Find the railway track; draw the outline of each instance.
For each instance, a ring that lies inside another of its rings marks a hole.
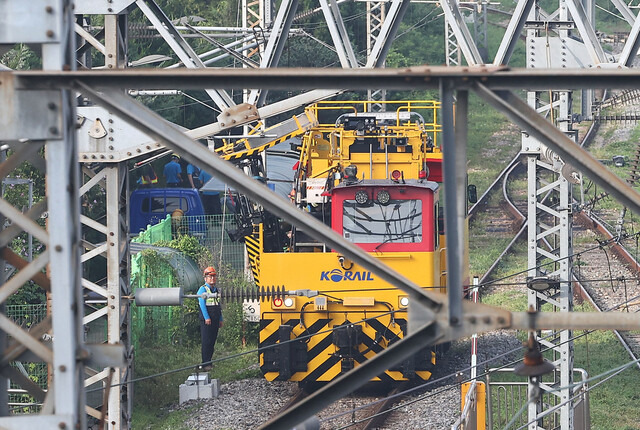
[[[383,427],[389,415],[386,413],[396,402],[401,401],[403,397],[402,393],[408,387],[408,383],[402,383],[393,387],[384,387],[374,383],[353,393],[327,407],[316,417],[307,421],[304,428],[366,430],[371,430]],[[298,388],[278,411],[275,415],[280,414],[309,396],[308,391]]]
[[[640,268],[634,256],[622,245],[626,242],[639,249],[636,236],[625,238],[615,238],[616,233],[611,233],[603,223],[598,221],[598,213],[592,208],[607,195],[594,198],[593,204],[586,204],[588,210],[574,214],[574,244],[576,284],[582,297],[600,311],[617,311],[636,312],[640,310]],[[513,249],[516,242],[523,237],[527,228],[526,211],[526,200],[510,194],[508,183],[517,179],[524,169],[517,169],[522,166],[517,155],[496,179],[469,212],[470,225],[477,220],[488,220],[486,231],[487,235],[505,235],[511,231],[512,238],[498,257],[480,279],[480,284],[487,282],[495,272],[500,263]],[[640,334],[625,332],[614,332],[634,361],[640,356]],[[635,91],[613,97],[602,106],[619,106],[638,101],[640,93]],[[632,159],[628,162],[630,173],[628,182],[634,185],[640,178],[640,144]],[[588,145],[594,138],[600,125],[600,121],[594,121],[581,140],[581,145]]]

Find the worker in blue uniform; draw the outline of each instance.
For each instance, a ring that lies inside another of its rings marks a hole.
[[[191,187],[191,188],[198,189],[202,188],[202,186],[212,178],[212,175],[192,164],[187,164],[187,178]]]
[[[167,187],[180,187],[182,180],[182,168],[179,161],[180,160],[180,156],[176,154],[172,154],[171,161],[165,165],[163,170],[163,174],[165,178]]]
[[[209,266],[203,272],[205,282],[196,293],[199,297],[201,342],[202,363],[198,366],[198,370],[207,371],[212,369],[211,361],[219,330],[223,325],[223,320],[219,296],[213,297],[207,295],[219,292],[215,285],[217,281],[217,273],[214,267]],[[203,297],[206,292],[207,296]]]

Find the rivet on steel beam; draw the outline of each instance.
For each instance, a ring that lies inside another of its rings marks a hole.
[[[50,133],[56,135],[60,132],[59,131],[57,127],[50,127],[49,130]]]
[[[45,9],[46,12],[49,13],[53,13],[53,7],[49,6],[46,6]]]
[[[52,102],[49,102],[47,105],[48,109],[53,110],[57,109],[56,108],[56,104]]]
[[[60,252],[62,252],[63,249],[61,245],[56,245],[55,247],[55,251]]]
[[[62,422],[61,421],[58,425],[59,428],[61,429],[65,429],[66,427],[66,423]]]
[[[47,30],[46,32],[46,36],[50,38],[53,38],[54,36],[54,32],[51,30]]]
[[[62,372],[66,372],[66,370],[67,370],[65,365],[60,365],[59,367],[59,371]]]

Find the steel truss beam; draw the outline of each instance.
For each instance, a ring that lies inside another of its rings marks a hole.
[[[106,212],[104,224],[83,216],[81,221],[85,228],[83,236],[85,247],[81,260],[87,269],[81,285],[93,294],[93,302],[100,303],[86,310],[83,322],[92,336],[94,331],[101,334],[106,327],[106,337],[93,340],[118,348],[121,352],[124,365],[112,370],[98,362],[88,367],[84,386],[89,387],[96,384],[101,388],[108,390],[108,404],[98,403],[87,407],[88,414],[99,420],[104,419],[114,428],[130,428],[132,401],[128,385],[120,385],[131,379],[132,359],[129,305],[126,297],[130,295],[128,239],[127,231],[128,207],[127,167],[125,162],[104,165],[99,172],[94,172],[85,166],[83,170],[83,177],[87,179],[80,191],[83,202],[88,205],[95,200],[104,204]],[[105,280],[87,278],[96,272],[106,274]],[[89,241],[90,237],[95,237],[95,244]],[[106,265],[106,269],[103,273],[100,269]],[[102,399],[102,392],[97,398]]]
[[[414,348],[416,343],[422,346],[451,340],[477,332],[500,328],[513,328],[529,330],[548,328],[580,328],[587,324],[590,328],[631,327],[640,327],[640,323],[635,316],[625,314],[600,316],[591,314],[510,313],[500,309],[464,302],[460,313],[448,309],[450,300],[440,294],[426,292],[402,276],[376,260],[323,224],[287,203],[284,199],[271,192],[187,137],[181,132],[152,112],[118,92],[107,93],[102,89],[93,89],[78,83],[76,88],[96,102],[111,110],[146,133],[162,142],[168,147],[180,153],[188,160],[208,167],[219,178],[261,204],[268,210],[321,239],[329,246],[409,294],[413,304],[409,315],[416,315],[419,322],[410,326],[410,336],[397,343],[398,347],[378,356],[331,384],[318,395],[314,395],[304,406],[304,413],[298,406],[271,421],[265,428],[282,428],[287,425],[300,422],[302,416],[309,416],[365,382],[382,367],[401,361],[405,356],[405,348]],[[478,85],[474,89],[492,104],[503,106],[496,99],[512,99],[507,95],[496,95]],[[445,189],[446,200],[458,201],[457,186]],[[536,112],[525,104],[521,108],[526,115],[539,116]],[[519,120],[519,124],[529,127],[532,123]],[[600,183],[602,176],[598,172],[594,176]],[[443,88],[451,88],[450,83],[442,82]],[[455,322],[454,315],[461,315],[460,320]],[[345,385],[345,381],[354,381],[352,385]],[[566,145],[564,141],[551,143]]]

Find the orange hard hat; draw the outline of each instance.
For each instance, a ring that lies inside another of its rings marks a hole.
[[[204,276],[211,275],[216,275],[216,273],[217,273],[215,268],[211,266],[207,267],[203,272]]]

